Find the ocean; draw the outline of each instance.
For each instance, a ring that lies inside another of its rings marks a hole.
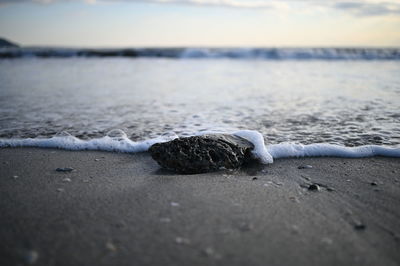
[[[375,147],[395,150],[400,157],[400,49],[288,49],[118,49],[110,50],[28,48],[0,50],[0,146],[45,146],[72,149],[90,149],[131,151],[128,146],[167,140],[180,136],[187,136],[212,132],[230,133],[249,130],[255,131],[262,135],[266,145],[290,145],[294,149],[322,143],[325,147]],[[110,146],[110,138],[119,143]],[[320,152],[312,155],[336,155]],[[138,151],[146,150],[148,146],[144,145]]]

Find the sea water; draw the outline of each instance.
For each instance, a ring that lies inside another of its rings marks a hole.
[[[140,57],[131,58],[125,57],[99,58],[84,57],[47,58],[27,57],[0,60],[0,146],[36,146],[72,149],[92,149],[131,152],[144,151],[155,142],[165,141],[181,136],[187,136],[211,132],[222,132],[243,135],[256,143],[258,157],[269,163],[274,158],[290,156],[331,156],[362,157],[376,155],[400,156],[400,61],[396,58],[381,58],[377,60],[369,58],[266,58],[210,56],[205,58],[193,56],[186,51],[186,55],[172,58]]]

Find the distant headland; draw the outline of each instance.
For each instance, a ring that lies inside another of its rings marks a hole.
[[[8,40],[0,37],[0,48],[18,48],[19,46],[19,45]]]

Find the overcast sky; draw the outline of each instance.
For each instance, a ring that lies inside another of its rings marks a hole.
[[[400,0],[272,0],[0,0],[0,36],[25,45],[118,47],[139,46],[244,46],[248,47],[273,46],[400,46]]]

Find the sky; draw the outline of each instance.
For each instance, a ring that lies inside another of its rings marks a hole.
[[[400,0],[0,0],[0,36],[25,46],[103,47],[256,47],[301,47],[305,46],[318,47],[370,47],[400,47]]]

